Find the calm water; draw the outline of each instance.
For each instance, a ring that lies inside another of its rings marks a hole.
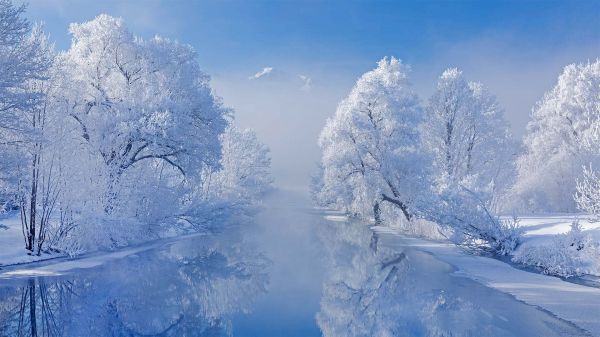
[[[577,336],[585,334],[573,325],[468,279],[453,276],[451,267],[422,252],[387,248],[384,239],[376,236],[363,224],[324,220],[323,213],[311,211],[305,198],[291,193],[276,193],[265,203],[269,207],[257,217],[256,224],[215,234],[192,237],[108,261],[96,267],[73,270],[58,276],[8,278],[0,280],[0,336],[348,336]]]

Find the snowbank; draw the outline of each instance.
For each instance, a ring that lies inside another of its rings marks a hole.
[[[511,258],[514,262],[537,267],[544,273],[566,277],[585,275],[600,276],[600,222],[590,220],[589,216],[578,214],[564,214],[558,215],[521,217],[519,225],[525,230],[521,245],[513,253]]]
[[[25,249],[25,245],[21,225],[19,214],[18,212],[12,212],[0,215],[0,267],[6,265],[21,264],[43,260],[49,259],[61,256],[57,254],[53,255],[47,254],[42,254],[41,256],[33,255],[28,255],[29,251]]]
[[[408,237],[400,235],[397,230],[386,227],[372,227],[380,236],[380,242],[387,246],[394,247],[400,249],[414,249],[431,253],[436,258],[451,265],[455,268],[454,274],[475,280],[483,284],[514,296],[516,299],[550,312],[560,318],[573,323],[596,336],[600,336],[600,289],[566,282],[556,277],[529,272],[517,269],[501,261],[495,259],[469,254],[454,245],[449,243]],[[562,230],[568,231],[569,226],[561,226]],[[563,223],[562,219],[557,219],[556,223]],[[554,233],[562,233],[557,228]],[[534,235],[528,232],[529,236]]]

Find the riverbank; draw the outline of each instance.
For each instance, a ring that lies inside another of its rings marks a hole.
[[[513,296],[518,300],[546,311],[561,319],[568,321],[587,331],[594,336],[600,336],[600,289],[567,282],[557,277],[524,271],[496,259],[469,254],[453,244],[403,236],[396,230],[386,227],[372,227],[373,231],[378,235],[383,245],[400,250],[416,250],[428,253],[437,259],[450,265],[454,268],[454,275],[469,278],[489,287],[503,292]]]

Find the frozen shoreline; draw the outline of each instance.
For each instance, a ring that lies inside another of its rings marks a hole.
[[[458,247],[449,243],[436,242],[423,239],[412,238],[401,235],[398,231],[387,227],[375,227],[371,228],[380,236],[382,244],[402,250],[407,249],[412,249],[426,252],[455,268],[454,275],[470,278],[484,285],[511,295],[518,300],[551,313],[557,317],[570,322],[588,331],[595,336],[600,336],[600,289],[567,282],[557,277],[539,274],[517,269],[506,263],[496,259],[468,254],[464,252]]]
[[[192,233],[162,238],[118,248],[112,251],[94,251],[72,257],[62,254],[56,254],[28,255],[22,244],[22,236],[19,221],[18,216],[9,216],[0,219],[0,224],[6,225],[8,229],[0,229],[0,246],[2,250],[0,254],[0,279],[37,276],[57,276],[78,269],[96,267],[108,261],[114,260],[169,244],[196,236],[205,235],[205,233]]]

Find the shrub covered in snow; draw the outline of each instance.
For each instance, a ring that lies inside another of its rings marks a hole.
[[[590,234],[583,231],[579,223],[576,220],[571,226],[571,230],[564,234],[560,234],[544,242],[537,240],[534,242],[525,242],[514,252],[512,260],[515,262],[540,268],[543,273],[567,277],[577,276],[583,274],[600,275],[600,243],[594,240]]]

